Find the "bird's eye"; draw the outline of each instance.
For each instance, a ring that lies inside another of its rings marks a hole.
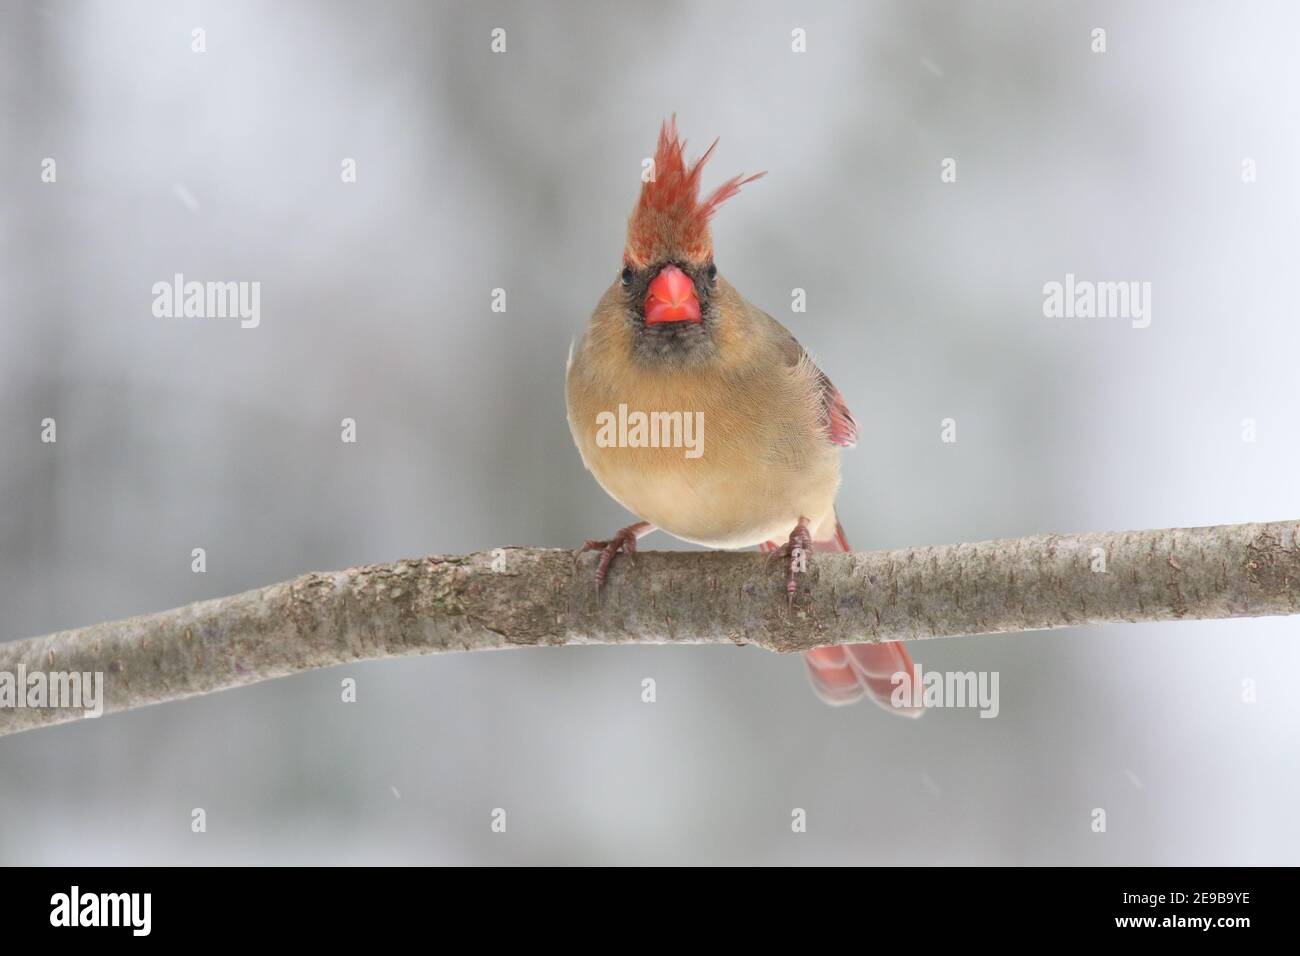
[[[623,286],[628,286],[633,282],[634,274],[630,266],[625,266],[622,271],[620,279]]]
[[[717,276],[717,269],[715,264],[711,261],[708,265],[706,272],[707,278],[710,284],[716,284]]]

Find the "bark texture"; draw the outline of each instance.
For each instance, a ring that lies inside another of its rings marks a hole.
[[[724,552],[641,552],[635,565],[620,555],[600,596],[593,585],[594,553],[576,563],[570,551],[512,547],[462,556],[434,556],[330,573],[309,573],[284,583],[163,612],[0,644],[0,673],[103,672],[105,713],[174,700],[351,661],[443,652],[574,644],[749,643],[783,653],[825,644],[934,638],[1108,623],[1295,614],[1300,606],[1300,521],[1200,528],[1045,536],[878,552],[811,555],[793,607],[788,606],[781,574],[759,554]],[[82,717],[81,710],[0,706],[0,735]]]

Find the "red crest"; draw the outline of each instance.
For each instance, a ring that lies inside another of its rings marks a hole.
[[[696,262],[706,261],[713,253],[708,221],[720,204],[740,191],[740,187],[761,177],[762,172],[748,177],[738,176],[728,180],[702,201],[698,198],[701,171],[716,145],[716,140],[700,158],[688,165],[684,157],[685,142],[678,138],[674,116],[662,126],[654,159],[653,178],[643,184],[639,200],[630,217],[625,257],[632,265],[643,266],[659,260],[680,259]]]

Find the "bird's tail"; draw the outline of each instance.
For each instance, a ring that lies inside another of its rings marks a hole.
[[[803,656],[813,689],[822,702],[832,705],[850,704],[867,695],[878,705],[894,714],[910,717],[919,717],[925,709],[911,706],[895,707],[891,700],[894,684],[892,678],[898,672],[912,673],[913,663],[902,642],[884,642],[821,647],[805,652]],[[837,522],[834,535],[830,540],[813,542],[814,552],[849,552],[850,548],[842,528]],[[759,547],[764,551],[771,551],[781,547],[776,542],[769,542]]]

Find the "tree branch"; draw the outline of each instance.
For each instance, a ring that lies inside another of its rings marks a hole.
[[[893,551],[812,555],[793,608],[787,605],[782,579],[759,554],[728,552],[642,552],[636,564],[618,557],[602,595],[596,596],[591,555],[576,564],[570,551],[513,547],[455,557],[436,556],[328,573],[309,573],[284,583],[141,617],[0,644],[0,682],[6,673],[103,672],[105,713],[176,700],[351,661],[443,652],[573,644],[750,643],[782,653],[826,644],[997,633],[1107,623],[1297,614],[1300,603],[1300,521],[1131,532],[1054,535]],[[81,717],[81,710],[6,706],[0,695],[0,736]]]

